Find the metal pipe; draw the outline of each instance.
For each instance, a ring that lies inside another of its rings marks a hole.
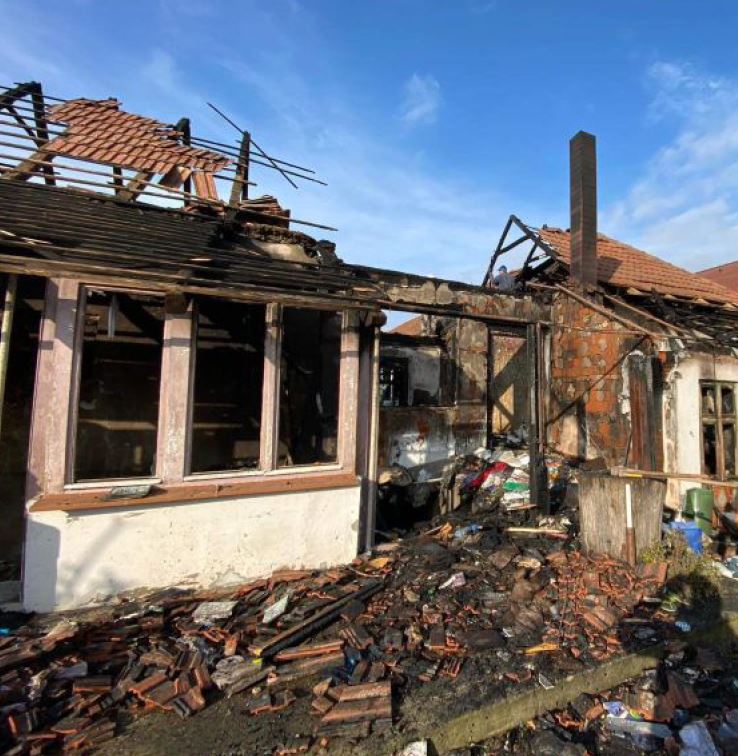
[[[6,288],[0,330],[0,430],[2,426],[2,418],[5,407],[5,390],[9,357],[10,343],[15,309],[17,288],[17,275],[9,273]]]

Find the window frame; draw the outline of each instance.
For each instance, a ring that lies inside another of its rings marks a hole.
[[[736,444],[734,452],[733,468],[736,472],[731,476],[726,475],[725,456],[725,449],[723,433],[723,425],[733,423],[734,433],[738,430],[738,403],[736,399],[738,392],[738,382],[714,380],[699,380],[700,424],[700,441],[701,447],[700,468],[703,475],[719,480],[733,480],[738,479],[738,444]],[[713,475],[705,469],[705,425],[714,426],[715,430],[716,471]],[[733,394],[733,412],[727,415],[723,413],[722,404],[722,387],[729,387]],[[712,388],[714,394],[715,410],[713,414],[705,411],[703,399],[703,392],[705,388]]]
[[[121,293],[157,297],[161,299],[163,309],[165,309],[165,295],[161,292],[148,289],[137,289],[112,285],[80,283],[78,287],[74,325],[70,400],[67,427],[64,481],[64,488],[68,490],[86,490],[117,485],[155,484],[161,481],[159,447],[161,435],[163,384],[164,371],[163,366],[166,343],[166,311],[162,344],[162,366],[159,379],[159,406],[157,418],[156,438],[154,454],[155,470],[153,475],[121,478],[105,478],[79,481],[75,480],[75,467],[81,385],[85,321],[88,293],[90,289],[99,290],[108,293]]]
[[[65,492],[80,497],[80,508],[87,506],[81,499],[85,494],[99,496],[114,486],[148,484],[183,490],[182,502],[188,501],[189,494],[211,482],[216,491],[238,490],[240,495],[248,495],[248,486],[252,482],[255,494],[273,484],[276,490],[307,490],[324,487],[328,479],[356,481],[357,431],[359,392],[359,311],[326,306],[308,306],[274,302],[266,303],[265,345],[259,468],[246,470],[190,472],[196,343],[196,297],[191,297],[186,312],[170,312],[166,304],[166,292],[154,289],[110,285],[104,282],[68,281],[65,288],[75,292],[73,308],[68,303],[62,321],[56,323],[53,360],[56,367],[62,345],[59,335],[66,328],[73,331],[71,357],[59,373],[67,373],[68,402],[54,407],[55,418],[66,426],[64,445],[64,471],[53,469],[45,474],[41,495]],[[156,296],[163,300],[165,314],[156,452],[155,475],[143,478],[121,478],[74,482],[74,467],[85,307],[88,289]],[[283,307],[334,311],[341,315],[340,370],[339,383],[337,457],[335,462],[277,467],[282,319]],[[263,304],[263,299],[217,297],[228,301]],[[52,441],[46,436],[47,469]],[[301,478],[303,482],[290,483],[292,478]]]

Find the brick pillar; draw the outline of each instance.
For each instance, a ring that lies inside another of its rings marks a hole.
[[[579,131],[570,141],[570,192],[571,260],[570,271],[572,279],[585,286],[594,286],[597,282],[597,201],[596,176],[596,148],[594,135]]]

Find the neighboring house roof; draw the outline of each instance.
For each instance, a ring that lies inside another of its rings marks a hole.
[[[223,155],[213,151],[183,145],[177,141],[178,134],[174,128],[155,120],[120,110],[120,104],[116,99],[99,100],[78,99],[67,101],[50,109],[50,119],[54,122],[68,125],[67,133],[52,140],[46,148],[53,153],[86,160],[160,174],[165,174],[176,166],[208,172],[216,172],[229,164],[230,160]]]
[[[418,337],[423,335],[423,315],[418,315],[388,331],[388,333],[409,336],[414,336]]]
[[[733,262],[698,271],[698,275],[718,283],[723,286],[732,290],[738,292],[738,261]]]
[[[654,291],[666,297],[675,297],[720,304],[738,305],[738,291],[734,291],[709,279],[679,267],[648,253],[599,233],[597,246],[598,258],[598,282],[646,294]],[[545,227],[534,231],[550,249],[556,258],[569,265],[571,259],[570,232],[555,228]]]

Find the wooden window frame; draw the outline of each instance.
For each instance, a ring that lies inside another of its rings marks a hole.
[[[196,349],[196,315],[193,300],[184,312],[165,312],[155,473],[152,477],[73,482],[74,454],[84,320],[84,300],[88,288],[163,296],[159,291],[55,278],[56,289],[43,316],[55,322],[51,348],[40,355],[39,375],[53,374],[53,379],[35,387],[33,429],[44,428],[32,442],[33,464],[29,466],[29,477],[35,481],[34,493],[40,494],[30,511],[101,509],[111,507],[170,504],[206,499],[355,486],[359,483],[356,470],[357,422],[359,395],[359,313],[351,310],[332,310],[327,306],[305,308],[338,311],[342,314],[337,462],[277,467],[280,377],[281,319],[283,304],[267,303],[259,470],[189,473],[194,383],[194,357]],[[105,501],[112,486],[152,484],[152,493],[144,498]],[[39,413],[44,407],[50,414],[47,427]],[[63,427],[61,438],[56,432]]]
[[[732,476],[727,476],[725,470],[725,455],[724,448],[723,425],[732,421],[736,432],[738,429],[738,382],[714,380],[700,380],[699,384],[700,420],[700,433],[701,453],[700,462],[702,474],[720,480],[735,480],[738,476],[738,442],[735,446],[734,470],[737,472]],[[704,429],[706,425],[714,425],[716,433],[716,474],[712,475],[705,469],[705,459],[704,450],[705,440]],[[710,387],[714,390],[715,404],[715,411],[712,415],[704,410],[702,395],[704,387]],[[733,414],[724,415],[722,408],[722,387],[729,387],[733,393]]]

